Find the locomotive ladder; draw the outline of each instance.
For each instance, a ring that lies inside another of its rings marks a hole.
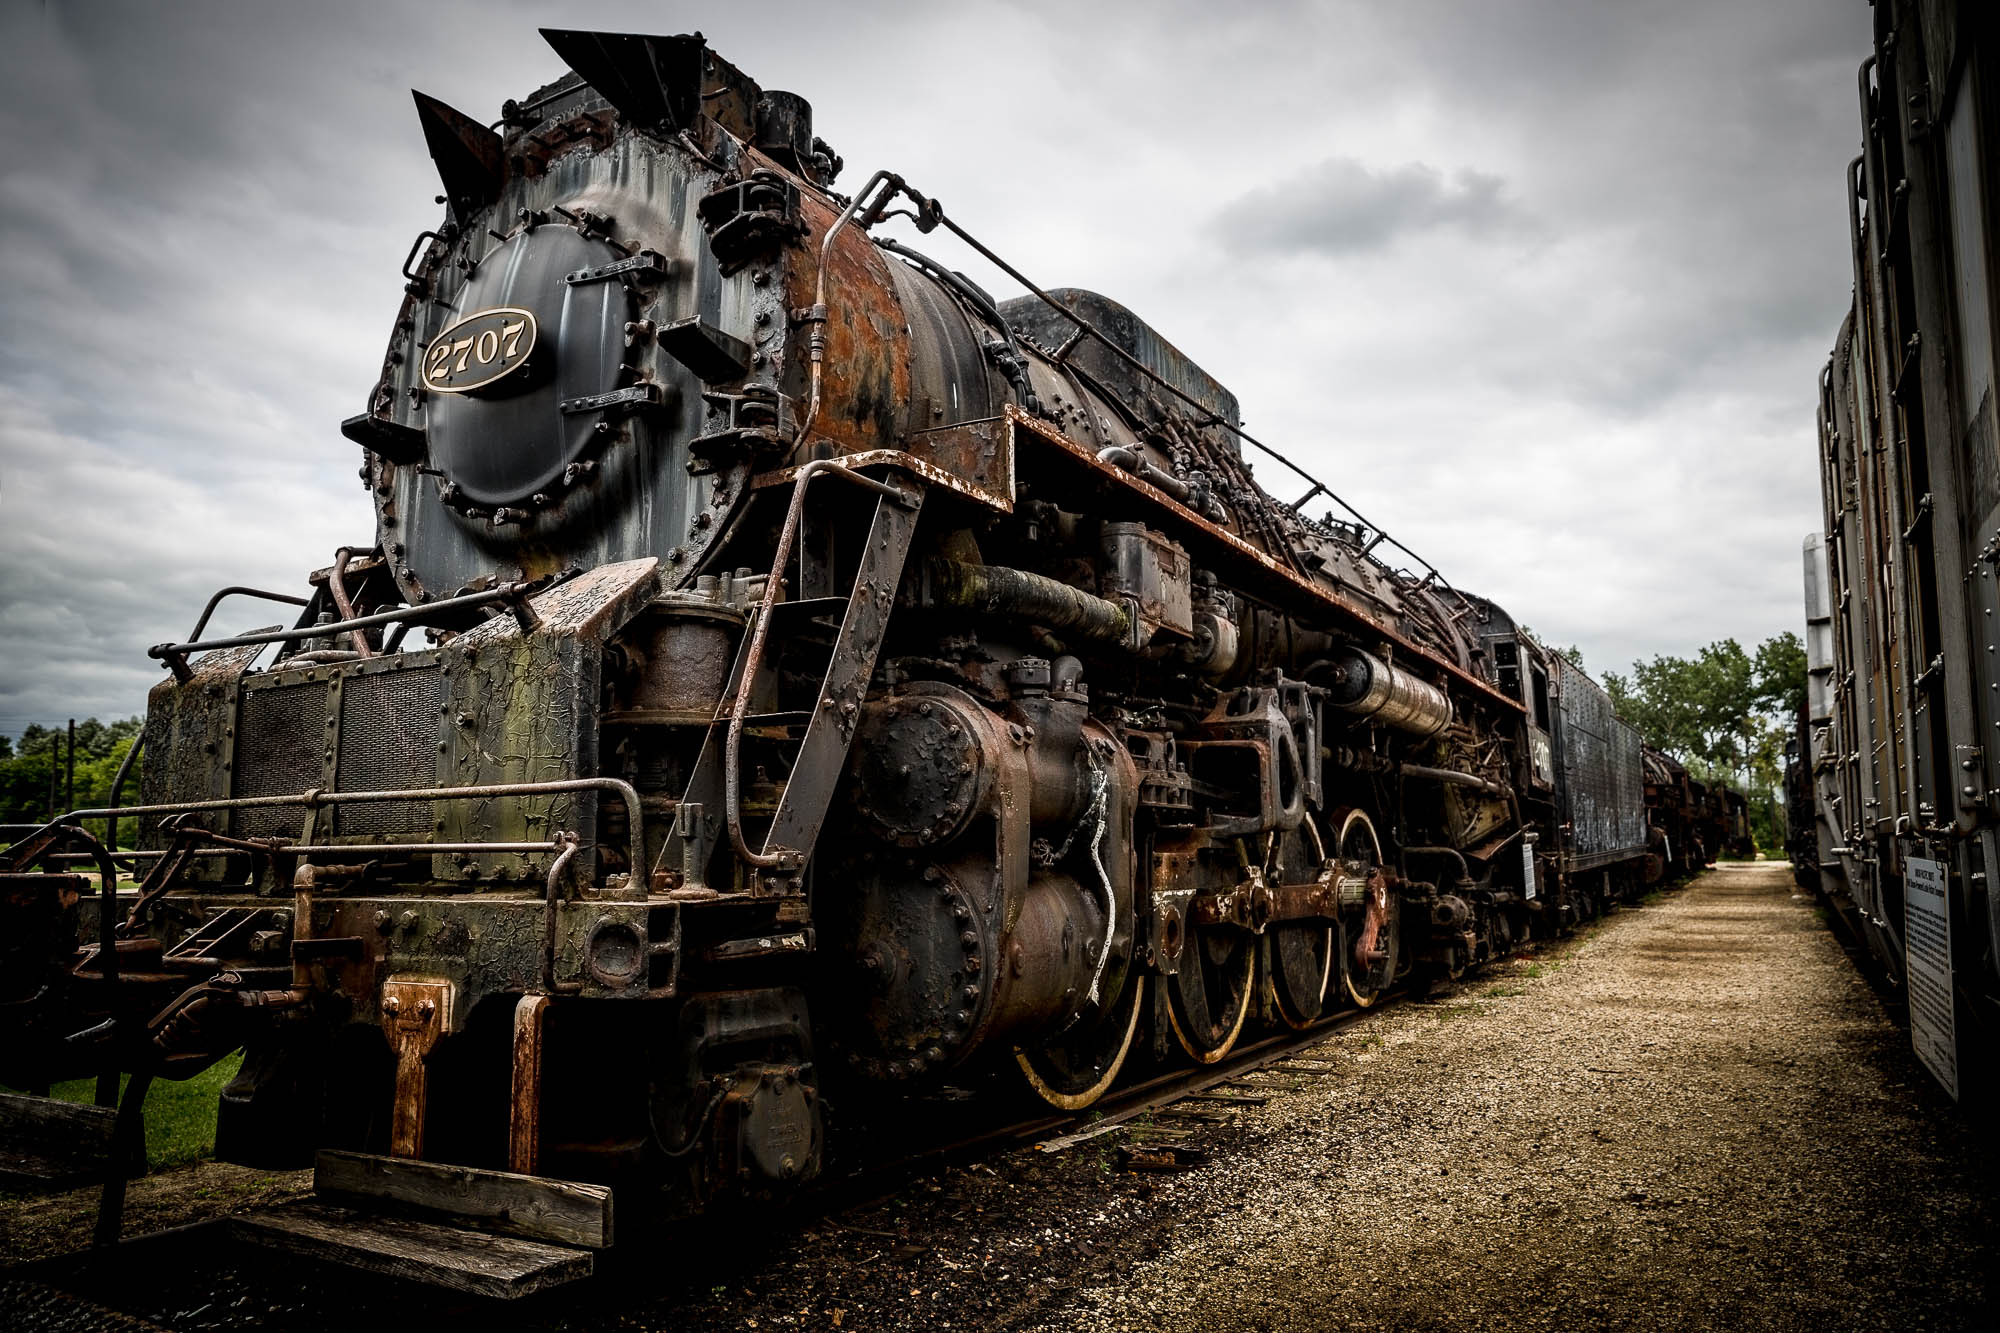
[[[763,598],[741,647],[655,870],[678,867],[683,881],[673,896],[689,902],[721,896],[706,880],[711,851],[725,836],[738,860],[762,873],[768,891],[798,892],[800,874],[818,836],[848,754],[917,524],[923,493],[914,483],[894,484],[863,475],[832,460],[818,460],[799,468]],[[788,569],[799,541],[812,482],[821,477],[836,478],[872,494],[875,504],[852,583],[842,595],[782,601]],[[744,730],[767,735],[804,731],[761,844],[752,847],[742,825],[740,751]],[[816,643],[827,649],[808,708],[752,713],[755,701],[778,701],[778,673],[765,651],[773,643],[793,648]]]

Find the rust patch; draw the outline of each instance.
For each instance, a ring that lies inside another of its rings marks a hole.
[[[811,433],[843,452],[883,448],[900,442],[908,428],[912,389],[908,319],[895,293],[886,261],[862,227],[850,226],[837,235],[828,258],[825,363],[822,404]],[[841,211],[811,190],[801,191],[800,207],[808,229],[800,260],[788,267],[788,299],[795,309],[810,306],[814,299],[819,245]]]
[[[428,1059],[442,1036],[451,1029],[456,989],[449,981],[400,978],[386,982],[382,988],[381,1021],[397,1063],[390,1135],[391,1156],[416,1157],[422,1154],[427,1101]]]
[[[537,1174],[539,1159],[543,1022],[550,996],[536,994],[523,996],[516,1006],[513,1026],[509,1136],[509,1165],[511,1170],[523,1174]]]

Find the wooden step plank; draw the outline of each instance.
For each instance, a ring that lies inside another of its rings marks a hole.
[[[501,1299],[512,1299],[589,1277],[595,1268],[592,1251],[351,1208],[311,1199],[237,1215],[231,1219],[232,1234],[248,1243],[421,1284]]]
[[[111,1172],[116,1111],[111,1108],[18,1094],[0,1094],[0,1184],[10,1189],[48,1191],[104,1181]]]
[[[516,1173],[325,1149],[316,1156],[314,1190],[336,1202],[368,1201],[387,1202],[443,1216],[438,1220],[471,1224],[525,1238],[593,1248],[608,1248],[614,1239],[611,1187]]]

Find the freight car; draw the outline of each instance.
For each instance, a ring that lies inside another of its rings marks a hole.
[[[565,1182],[594,1182],[640,1213],[676,1214],[798,1190],[868,1103],[1003,1073],[1056,1108],[1088,1107],[1136,1054],[1218,1062],[1254,1024],[1305,1027],[1419,973],[1448,975],[1575,921],[1660,873],[1638,737],[1584,672],[1539,645],[1498,605],[1384,559],[1399,546],[1312,479],[1287,503],[1253,481],[1249,446],[1234,395],[1123,306],[1092,292],[1036,288],[901,177],[878,171],[847,197],[803,98],[761,88],[698,38],[547,32],[571,72],[484,122],[417,95],[447,215],[412,244],[379,381],[343,432],[358,446],[376,534],[312,574],[295,624],[209,635],[152,649],[170,673],[149,697],[137,892],[114,894],[113,854],[86,832],[107,811],[70,811],[9,851],[1,1076],[20,1086],[100,1069],[174,1078],[244,1049],[222,1101],[217,1150],[234,1161],[295,1165],[328,1148],[344,1188],[465,1206],[510,1190],[515,1221],[574,1199]],[[1029,292],[1007,303],[887,231],[892,219],[970,246]]]
[[[1996,189],[1995,116],[2000,106],[2000,46],[1990,5],[1884,0],[1875,7],[1875,50],[1858,72],[1863,148],[1847,175],[1855,296],[1819,385],[1818,431],[1825,530],[1806,545],[1811,730],[1803,756],[1812,769],[1816,863],[1824,886],[1907,994],[1916,1049],[1954,1096],[1988,1095],[2000,1007],[2000,904],[1989,884],[2000,854],[1994,739],[2000,724],[2000,666],[1994,651],[2000,602],[2000,465],[1995,433]]]

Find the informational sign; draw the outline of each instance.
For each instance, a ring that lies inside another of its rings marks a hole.
[[[1905,928],[1908,1005],[1913,1047],[1917,1055],[1954,1098],[1959,1097],[1956,1058],[1954,997],[1946,869],[1939,860],[1911,859],[1905,861]]]
[[[1524,882],[1524,897],[1531,900],[1537,896],[1537,888],[1534,844],[1524,841],[1522,847]]]

